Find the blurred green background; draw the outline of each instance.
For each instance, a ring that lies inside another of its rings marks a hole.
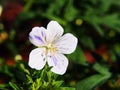
[[[67,56],[69,59],[69,66],[66,74],[62,76],[65,85],[68,86],[76,87],[77,90],[120,90],[120,0],[0,0],[0,87],[2,88],[6,87],[7,83],[11,81],[16,81],[22,80],[16,76],[15,70],[16,60],[22,60],[26,65],[27,63],[30,51],[35,47],[30,43],[28,39],[28,35],[32,28],[36,26],[42,26],[46,27],[47,23],[51,20],[57,21],[64,27],[65,33],[69,32],[75,35],[79,39],[78,45],[76,51],[72,54]]]

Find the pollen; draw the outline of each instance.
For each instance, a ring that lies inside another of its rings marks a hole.
[[[56,46],[55,48],[53,44],[47,44],[46,49],[46,54],[50,53],[55,54],[57,50]]]

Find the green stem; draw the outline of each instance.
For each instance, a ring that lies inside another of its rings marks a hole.
[[[34,2],[36,0],[28,0],[25,6],[24,7],[23,12],[25,12],[29,11],[29,10]]]
[[[41,75],[41,77],[39,78],[44,79],[45,69],[43,69]]]

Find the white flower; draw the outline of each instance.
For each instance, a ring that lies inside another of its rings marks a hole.
[[[46,29],[43,27],[34,27],[30,33],[29,35],[29,39],[31,43],[38,47],[38,48],[35,49],[31,51],[30,55],[29,56],[29,65],[32,69],[33,68],[37,70],[41,70],[45,65],[47,61],[48,66],[52,66],[51,71],[57,74],[60,74],[61,75],[65,73],[68,66],[68,59],[62,54],[69,54],[73,52],[76,48],[77,44],[78,41],[76,37],[69,33],[66,34],[62,36],[63,32],[63,28],[55,21],[50,21],[47,26],[47,29]]]

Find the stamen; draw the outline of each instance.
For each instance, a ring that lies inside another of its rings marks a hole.
[[[54,46],[54,45],[50,43],[51,44],[47,44],[46,49],[46,54],[48,54],[48,52],[53,53],[51,54],[55,54],[57,50]]]

